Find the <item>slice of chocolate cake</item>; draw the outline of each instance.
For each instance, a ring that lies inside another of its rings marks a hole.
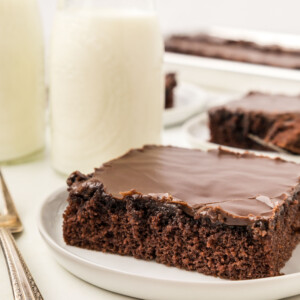
[[[130,256],[188,270],[194,270],[205,274],[231,279],[249,279],[280,275],[280,270],[291,256],[293,250],[299,241],[300,225],[299,182],[300,166],[277,159],[262,158],[248,154],[241,155],[221,150],[215,150],[208,152],[173,147],[153,146],[146,146],[142,149],[132,150],[120,158],[108,162],[91,174],[85,175],[75,171],[68,179],[69,192],[68,205],[64,213],[63,236],[67,244],[84,248]]]
[[[274,95],[255,92],[251,92],[239,100],[231,102],[221,106],[215,107],[209,110],[209,125],[211,138],[211,142],[223,145],[247,149],[264,150],[271,150],[262,146],[250,138],[249,134],[254,135],[264,140],[293,153],[300,154],[300,96]]]
[[[174,105],[174,88],[177,86],[176,75],[175,73],[169,73],[165,75],[165,108],[172,108]]]
[[[271,143],[279,147],[287,150],[293,153],[300,154],[300,115],[294,114],[292,116],[288,115],[284,115],[276,120],[266,136],[264,140],[268,143]]]
[[[250,63],[266,65],[294,69],[300,69],[300,49],[290,49],[275,45],[260,45],[251,41],[228,39],[214,36],[202,33],[195,35],[173,35],[166,39],[165,46],[166,51],[171,52],[214,58]]]

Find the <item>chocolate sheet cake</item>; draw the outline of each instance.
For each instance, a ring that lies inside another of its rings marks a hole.
[[[249,41],[228,39],[214,36],[202,33],[195,35],[173,35],[166,39],[165,46],[166,51],[171,52],[214,58],[265,65],[295,69],[300,69],[300,49],[290,49],[275,45],[260,45]]]
[[[223,145],[247,149],[266,150],[271,150],[262,146],[249,138],[249,134],[255,135],[264,140],[293,153],[300,154],[300,96],[273,95],[256,92],[249,92],[246,96],[239,100],[230,102],[224,105],[213,108],[209,110],[209,125],[211,138],[211,142],[217,143]]]
[[[94,250],[132,256],[139,259],[152,260],[167,265],[229,279],[249,279],[280,275],[280,270],[291,256],[293,250],[299,241],[300,225],[299,182],[300,166],[292,163],[254,156],[249,154],[240,155],[222,150],[205,152],[174,147],[154,146],[145,146],[144,148],[132,150],[120,158],[108,162],[91,174],[85,175],[77,171],[70,175],[67,182],[69,187],[68,205],[64,213],[63,234],[66,244]]]
[[[165,108],[172,108],[174,105],[174,88],[177,86],[176,75],[175,73],[167,73],[165,76]]]

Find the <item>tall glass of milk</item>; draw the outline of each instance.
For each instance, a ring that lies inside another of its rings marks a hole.
[[[34,153],[42,149],[44,145],[44,111],[45,107],[44,68],[43,42],[39,12],[36,0],[0,0],[0,163],[18,160]]]
[[[50,96],[52,140],[52,163],[54,168],[61,173],[69,173],[75,170],[89,172],[103,163],[119,156],[132,148],[141,147],[145,144],[159,144],[162,122],[163,100],[163,77],[162,73],[163,43],[156,12],[152,0],[65,0],[63,9],[57,12],[53,34],[50,64]]]

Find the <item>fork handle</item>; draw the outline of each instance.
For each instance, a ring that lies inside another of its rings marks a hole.
[[[12,235],[8,230],[4,228],[0,228],[0,240],[9,273],[11,283],[15,300],[44,300],[28,268],[18,248]]]

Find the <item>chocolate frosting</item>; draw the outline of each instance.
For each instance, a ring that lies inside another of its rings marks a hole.
[[[197,35],[173,35],[165,40],[165,45],[166,51],[215,58],[251,63],[287,68],[296,69],[300,69],[300,49],[293,49],[282,47],[278,45],[261,45],[250,41],[229,39],[209,35],[201,33]]]
[[[300,96],[292,96],[276,94],[267,94],[259,92],[249,92],[246,96],[239,100],[233,101],[221,106],[210,109],[212,110],[219,109],[223,107],[227,110],[235,111],[239,109],[244,111],[246,110],[256,112],[261,112],[273,114],[287,114],[285,113],[294,114],[300,114]]]
[[[266,220],[273,218],[284,202],[292,200],[292,195],[299,182],[300,168],[297,164],[286,162],[279,159],[264,158],[248,154],[235,154],[221,149],[207,152],[174,147],[154,146],[145,146],[144,148],[132,150],[123,156],[107,163],[93,173],[85,184],[94,184],[99,181],[103,184],[105,192],[119,199],[123,199],[127,196],[149,195],[158,201],[164,201],[181,206],[185,212],[197,218],[204,215],[210,217],[212,221],[219,221],[231,225],[248,225],[259,220]]]

